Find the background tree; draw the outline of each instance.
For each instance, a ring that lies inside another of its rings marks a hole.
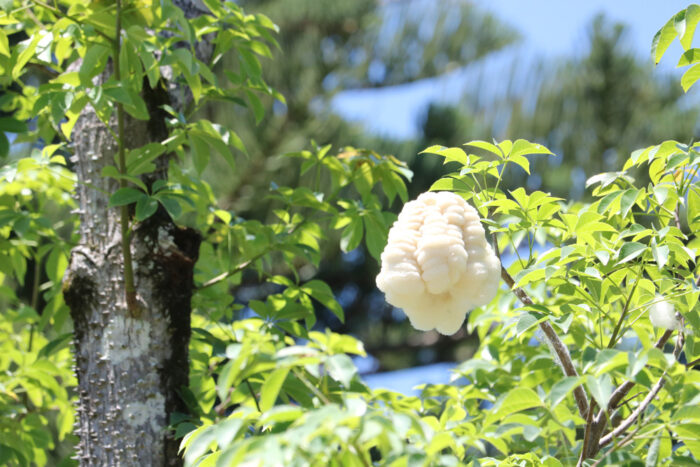
[[[535,161],[542,181],[533,180],[534,188],[541,187],[558,195],[578,197],[584,196],[583,181],[596,173],[615,170],[635,148],[649,145],[663,138],[682,139],[695,133],[699,115],[698,108],[683,104],[683,91],[675,78],[657,74],[649,65],[634,54],[627,40],[625,25],[598,16],[592,20],[588,30],[589,41],[583,56],[541,68],[537,89],[531,89],[502,104],[512,111],[503,137],[518,135],[543,142],[557,152],[567,156],[560,162]],[[523,185],[525,181],[521,173],[518,178],[506,181],[509,186]]]

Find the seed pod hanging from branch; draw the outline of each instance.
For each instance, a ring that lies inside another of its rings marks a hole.
[[[404,310],[412,325],[419,330],[435,329],[445,335],[453,334],[460,328],[468,311],[489,302],[497,292],[500,275],[500,261],[487,241],[477,211],[456,194],[449,192],[428,192],[420,195],[417,199],[406,204],[390,231],[387,245],[381,257],[382,267],[376,280],[378,288],[384,292],[389,303]]]

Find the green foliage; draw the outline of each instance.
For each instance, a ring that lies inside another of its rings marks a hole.
[[[71,434],[74,418],[72,389],[76,383],[72,370],[72,358],[68,345],[72,336],[68,310],[60,294],[62,278],[75,237],[76,222],[68,213],[75,206],[71,197],[75,176],[66,169],[63,157],[55,154],[57,146],[49,146],[29,157],[6,165],[0,169],[0,307],[4,310],[0,314],[0,463],[7,465],[46,465],[68,457],[74,438]]]
[[[58,292],[78,225],[66,212],[75,207],[70,195],[75,179],[57,150],[68,151],[73,126],[88,104],[107,125],[119,107],[138,120],[152,117],[142,94],[165,85],[164,78],[191,89],[193,103],[186,109],[164,106],[168,138],[130,149],[123,162],[106,168],[101,175],[121,181],[122,186],[110,194],[110,207],[134,206],[128,228],[154,214],[160,205],[178,222],[198,228],[204,238],[196,271],[190,385],[180,391],[190,410],[171,420],[187,465],[240,465],[249,462],[267,465],[568,465],[592,457],[603,463],[692,464],[700,457],[700,374],[693,367],[699,359],[699,300],[700,145],[668,141],[633,153],[621,171],[597,174],[586,182],[594,201],[574,204],[542,191],[504,190],[503,179],[513,169],[530,173],[534,156],[554,154],[547,147],[524,140],[471,141],[464,148],[431,146],[424,153],[438,155],[451,170],[430,188],[457,192],[478,209],[498,251],[518,257],[502,273],[508,284],[491,304],[470,313],[466,327],[481,338],[477,355],[454,369],[452,384],[422,385],[420,398],[367,388],[350,357],[366,355],[362,343],[353,337],[319,329],[316,316],[325,309],[342,322],[346,317],[330,285],[313,277],[335,236],[346,253],[363,244],[378,261],[395,215],[387,209],[396,199],[406,203],[411,172],[397,158],[347,146],[337,153],[327,144],[284,156],[309,183],[269,187],[272,221],[245,219],[220,207],[210,186],[201,178],[213,151],[232,167],[245,148],[236,132],[199,117],[197,110],[214,99],[249,107],[257,123],[266,118],[259,94],[283,99],[265,83],[259,57],[271,57],[276,27],[263,15],[246,15],[237,4],[204,1],[210,13],[190,20],[170,2],[140,0],[126,3],[119,46],[115,47],[112,4],[65,1],[4,10],[0,38],[0,61],[6,93],[0,130],[18,133],[17,142],[42,143],[43,150],[4,166],[0,172],[0,297],[6,311],[0,317],[0,461],[12,465],[47,464],[65,458],[73,414],[70,408],[75,382],[70,372],[68,312]],[[687,50],[700,12],[693,6],[665,25],[655,40],[654,55],[659,58],[677,34]],[[650,317],[663,302],[679,313],[680,330],[655,329]],[[211,64],[198,59],[195,44],[206,35],[214,40]],[[157,159],[171,153],[168,179],[156,179]],[[34,66],[55,71],[46,83],[26,78]],[[223,81],[211,67],[232,56],[238,65],[224,72]],[[244,285],[265,286],[264,296],[242,299]],[[121,81],[110,75],[103,82],[94,79],[117,61]],[[637,184],[629,169],[647,169],[649,183]],[[29,39],[10,46],[8,35],[23,30]],[[676,346],[672,353],[664,347],[673,334]],[[679,364],[680,351],[692,365]]]

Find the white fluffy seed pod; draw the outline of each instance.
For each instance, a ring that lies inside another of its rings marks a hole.
[[[381,256],[382,268],[376,280],[378,288],[385,293],[387,302],[404,310],[412,325],[419,330],[437,329],[441,334],[450,335],[458,331],[470,309],[488,303],[496,294],[499,283],[501,264],[488,243],[477,211],[456,194],[449,192],[428,192],[420,195],[416,200],[406,203],[389,233],[388,242]]]
[[[676,312],[672,304],[658,296],[657,295],[657,300],[662,299],[652,305],[649,312],[649,317],[653,326],[670,330],[679,330],[681,327],[681,321],[676,317]]]

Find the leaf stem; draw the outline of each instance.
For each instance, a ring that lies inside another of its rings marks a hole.
[[[645,263],[641,262],[639,268],[637,276],[634,284],[628,296],[619,320],[617,322],[612,335],[609,341],[607,348],[613,348],[615,345],[620,331],[625,318],[629,310],[629,307],[631,303],[632,297],[640,281],[641,276],[643,271],[644,264]]]
[[[130,243],[131,237],[129,229],[129,222],[130,218],[128,205],[122,205],[120,209],[121,245],[124,264],[124,271],[125,293],[127,308],[130,314],[135,317],[140,313],[137,301],[134,280],[133,264],[130,247]],[[121,0],[116,0],[116,15],[115,38],[113,42],[113,58],[114,74],[117,81],[121,84],[120,56],[121,44],[121,34],[122,26],[121,21],[122,5]],[[123,106],[120,102],[116,102],[117,118],[117,135],[119,172],[123,175],[127,173],[124,143],[124,134],[125,118]],[[118,187],[123,188],[127,187],[127,182],[125,178],[120,178]]]

